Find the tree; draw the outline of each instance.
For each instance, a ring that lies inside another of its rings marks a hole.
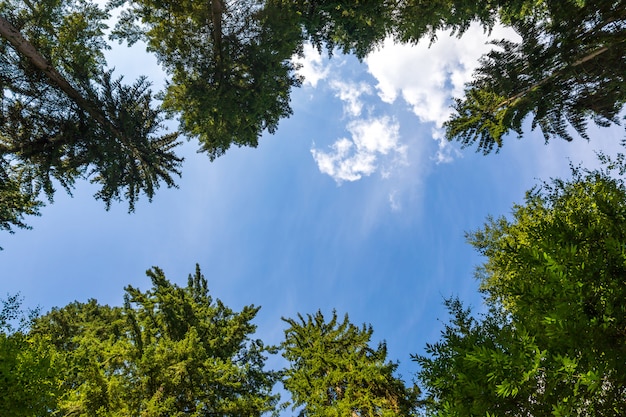
[[[124,10],[116,34],[117,38],[127,40],[131,43],[142,38],[170,76],[163,100],[163,107],[173,114],[180,114],[181,131],[188,136],[198,138],[204,151],[213,159],[223,154],[232,144],[256,147],[263,131],[275,132],[280,119],[292,113],[289,103],[291,87],[300,85],[300,80],[294,73],[294,67],[290,59],[301,47],[301,32],[293,13],[288,13],[282,2],[212,0],[204,2],[180,1],[129,0],[113,2],[116,6],[127,3],[129,8]]]
[[[285,331],[285,340],[282,345],[283,356],[291,363],[284,373],[283,384],[292,397],[291,405],[294,409],[303,406],[299,416],[410,416],[416,406],[417,390],[405,388],[403,381],[393,375],[398,365],[387,361],[387,351],[384,343],[379,344],[376,349],[370,347],[370,341],[373,331],[371,327],[357,327],[350,323],[347,314],[340,323],[335,312],[328,323],[319,311],[313,316],[307,315],[306,321],[300,314],[298,320],[282,319],[291,326]]]
[[[4,416],[11,417],[35,417],[47,415],[50,409],[54,409],[59,395],[61,360],[45,339],[28,335],[28,326],[36,312],[32,312],[27,317],[21,309],[21,301],[17,295],[13,295],[2,301],[3,306],[0,312],[0,393],[0,408]]]
[[[111,0],[104,11],[90,0],[6,0],[0,4],[0,229],[12,232],[14,227],[27,227],[25,216],[38,215],[44,194],[51,202],[57,186],[70,190],[78,179],[87,178],[101,187],[96,195],[108,208],[113,201],[127,200],[131,212],[142,193],[151,199],[161,183],[173,187],[183,159],[175,154],[179,133],[199,140],[201,148],[212,160],[235,146],[256,146],[263,132],[275,132],[281,118],[291,115],[290,90],[302,82],[290,57],[302,52],[305,39],[318,47],[354,54],[362,59],[390,35],[400,42],[416,42],[427,36],[434,40],[439,29],[451,29],[460,35],[476,20],[488,31],[499,21],[517,30],[521,42],[497,41],[498,49],[485,57],[464,97],[455,102],[456,113],[445,125],[448,138],[487,153],[502,146],[503,137],[513,131],[521,136],[524,121],[531,118],[533,128],[539,126],[547,140],[559,136],[571,141],[570,125],[585,138],[589,119],[602,126],[617,124],[625,101],[624,74],[625,0],[602,0],[591,3],[583,0],[478,0],[360,0],[355,2],[322,0],[213,0],[204,2],[164,0]],[[142,39],[169,75],[165,90],[157,94],[158,106],[144,77],[127,86],[107,68],[102,51],[109,47],[104,35],[110,10],[122,8],[111,38],[131,44]],[[179,117],[179,132],[166,133],[162,125],[166,117]]]
[[[460,141],[464,146],[477,145],[477,150],[487,153],[502,146],[504,136],[514,131],[520,138],[523,133],[523,123],[531,118],[531,129],[540,128],[546,141],[559,137],[570,141],[574,138],[570,132],[571,127],[583,138],[588,139],[587,126],[589,119],[604,127],[620,123],[620,114],[626,102],[625,84],[626,38],[626,5],[623,1],[604,0],[592,2],[545,1],[537,12],[512,19],[510,24],[522,39],[518,42],[504,40],[495,42],[497,48],[483,58],[473,80],[466,88],[465,97],[455,100],[455,113],[445,124],[447,139]]]
[[[235,312],[208,294],[207,282],[197,267],[195,274],[189,276],[188,285],[183,288],[169,282],[159,268],[146,272],[152,281],[153,287],[145,292],[127,286],[124,308],[103,306],[92,300],[87,303],[75,303],[53,311],[37,320],[33,333],[47,335],[58,350],[65,353],[69,364],[64,380],[65,395],[59,403],[59,410],[63,415],[114,416],[257,416],[273,410],[277,398],[271,391],[278,377],[275,372],[264,370],[265,353],[269,351],[260,340],[250,339],[256,328],[251,322],[260,308],[246,305],[241,312]]]
[[[551,394],[545,388],[546,361],[545,352],[539,349],[532,335],[519,328],[517,323],[513,324],[502,309],[491,307],[488,313],[478,318],[472,317],[470,309],[465,309],[458,299],[448,299],[445,303],[451,315],[451,322],[445,325],[440,341],[426,346],[426,355],[416,355],[412,358],[421,366],[417,376],[426,393],[423,410],[426,416],[523,416],[550,415],[552,404],[546,397]]]
[[[135,1],[111,0],[104,11],[91,0],[8,0],[0,3],[0,82],[2,89],[0,100],[0,229],[27,228],[24,217],[39,214],[42,191],[51,202],[57,185],[70,192],[77,179],[86,178],[102,187],[96,195],[109,209],[111,202],[126,199],[132,212],[141,193],[151,199],[159,185],[174,186],[183,159],[175,154],[178,133],[165,133],[162,123],[165,117],[180,116],[180,133],[200,140],[202,149],[213,159],[221,155],[232,145],[256,146],[263,131],[275,132],[280,119],[291,114],[289,100],[291,87],[301,84],[290,58],[302,49],[302,32],[297,15],[280,1],[228,1],[192,2],[139,0]],[[157,97],[163,102],[157,108],[145,77],[127,86],[108,69],[102,51],[110,47],[103,35],[110,10],[124,5],[121,17],[113,32],[113,38],[131,43],[143,39],[170,76],[166,90]]]
[[[475,320],[457,304],[452,305],[453,322],[444,330],[442,340],[428,349],[430,356],[415,357],[422,366],[419,376],[429,393],[433,414],[455,410],[453,415],[480,415],[488,411],[494,415],[572,415],[617,416],[626,414],[626,331],[626,308],[623,302],[626,292],[626,184],[621,176],[626,172],[624,154],[612,159],[601,155],[605,168],[591,171],[573,167],[571,180],[556,179],[530,191],[524,204],[514,207],[512,219],[489,219],[485,227],[469,235],[469,240],[487,259],[477,272],[490,312],[481,320]]]
[[[11,231],[13,227],[26,227],[23,216],[37,214],[42,202],[39,198],[41,191],[52,201],[56,184],[70,191],[76,180],[85,177],[100,186],[95,198],[103,199],[108,209],[112,201],[127,199],[131,212],[140,195],[144,194],[150,199],[161,183],[172,186],[182,159],[175,155],[176,134],[163,134],[161,130],[162,112],[153,108],[149,84],[144,78],[131,85],[122,84],[121,78],[115,79],[106,65],[102,52],[107,46],[102,34],[108,14],[87,0],[44,0],[33,3],[29,0],[9,0],[0,4],[0,154],[0,228]]]

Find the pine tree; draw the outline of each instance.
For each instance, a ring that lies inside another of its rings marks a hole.
[[[335,311],[328,323],[319,310],[314,316],[308,315],[306,319],[299,315],[298,320],[284,319],[290,326],[285,332],[285,340],[283,344],[283,356],[291,363],[284,373],[283,384],[292,397],[291,404],[293,408],[303,407],[300,416],[353,416],[410,416],[417,404],[417,390],[406,388],[403,381],[393,375],[398,365],[387,361],[387,347],[383,342],[375,349],[369,346],[373,329],[365,326],[357,327],[350,323],[347,314],[340,323]]]
[[[587,124],[591,120],[600,126],[620,125],[620,114],[626,101],[626,67],[626,33],[624,27],[626,4],[622,1],[603,0],[579,5],[565,2],[548,2],[545,13],[515,20],[512,25],[521,38],[520,42],[503,41],[495,42],[496,49],[483,58],[473,80],[467,87],[464,98],[455,100],[456,114],[445,124],[447,139],[460,141],[464,146],[477,145],[478,151],[488,153],[501,147],[505,136],[512,132],[522,137],[524,121],[531,120],[531,129],[540,128],[546,141],[557,137],[572,141],[571,128],[587,140]]]
[[[270,350],[259,340],[250,339],[256,328],[251,322],[260,308],[246,305],[241,312],[235,312],[209,295],[206,281],[197,266],[186,287],[180,287],[167,280],[160,269],[154,268],[146,272],[152,281],[152,288],[145,292],[127,286],[124,307],[100,306],[94,299],[85,304],[76,302],[55,310],[37,320],[32,332],[49,338],[56,349],[64,355],[67,365],[63,380],[64,394],[57,407],[61,415],[120,416],[258,416],[274,410],[278,397],[270,391],[278,378],[277,372],[264,370],[265,354]]]
[[[87,178],[101,187],[95,196],[103,200],[108,208],[113,201],[127,199],[130,211],[142,193],[151,199],[161,182],[172,187],[182,159],[175,155],[176,134],[162,134],[161,129],[162,111],[152,108],[152,99],[148,81],[141,79],[127,86],[107,68],[102,52],[107,46],[103,36],[107,13],[87,0],[44,0],[33,3],[28,0],[13,0],[0,3],[0,83],[2,90],[0,98],[0,228],[11,231],[13,227],[26,227],[23,216],[36,214],[43,203],[39,197],[42,191],[51,202],[57,184],[70,191],[77,178]]]

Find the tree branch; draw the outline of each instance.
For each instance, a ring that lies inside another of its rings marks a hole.
[[[16,51],[25,57],[38,69],[47,76],[50,81],[64,92],[70,98],[84,111],[100,124],[105,129],[124,142],[124,136],[120,130],[106,117],[98,106],[86,98],[68,82],[66,78],[56,70],[36,48],[22,35],[20,31],[7,20],[0,15],[0,35],[8,41]]]
[[[222,55],[222,15],[224,11],[224,4],[222,0],[211,0],[212,33],[213,41],[214,55],[220,75],[221,75],[223,62]]]
[[[516,100],[521,98],[532,91],[540,87],[559,75],[564,72],[565,68],[561,68],[550,75],[532,85],[525,90],[505,100],[498,105],[496,109],[499,109],[507,106]],[[580,65],[595,58],[608,50],[609,48],[608,46],[604,46],[595,50],[589,54],[571,64],[569,67],[575,67]]]
[[[545,84],[562,73],[563,73],[567,66],[556,71],[552,74],[534,84],[525,90],[505,100],[497,106],[497,109],[507,106],[516,100],[524,96],[535,89]],[[593,59],[605,52],[612,46],[624,43],[626,39],[622,39],[610,45],[606,45],[596,49],[587,55],[572,63],[569,67],[575,67]],[[596,32],[603,29],[607,25],[619,19],[615,17],[611,17],[597,25],[590,30],[586,31],[587,34]],[[626,15],[626,13],[621,13],[620,18]]]

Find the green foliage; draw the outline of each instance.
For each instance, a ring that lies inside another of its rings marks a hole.
[[[122,12],[122,19],[115,32],[117,38],[132,42],[140,38],[146,40],[149,52],[153,52],[170,77],[163,99],[163,107],[172,114],[180,114],[181,131],[191,137],[198,138],[204,151],[213,159],[223,154],[232,144],[256,147],[263,131],[274,133],[280,119],[292,113],[289,103],[291,87],[299,85],[300,81],[289,58],[300,49],[300,30],[292,15],[278,2],[247,1],[243,2],[228,2],[216,0],[206,2],[135,0],[127,2],[130,7]]]
[[[467,87],[465,97],[456,100],[454,106],[456,113],[445,125],[448,139],[460,141],[465,147],[476,144],[478,150],[487,153],[502,146],[503,137],[512,131],[521,137],[523,122],[531,118],[531,129],[540,128],[546,141],[558,137],[572,141],[571,128],[584,138],[589,139],[586,132],[588,121],[593,120],[599,127],[620,123],[619,116],[626,100],[624,81],[626,56],[624,23],[626,6],[623,1],[602,0],[594,2],[546,2],[541,9],[543,13],[509,19],[512,26],[521,37],[521,42],[495,41],[496,49],[483,58],[473,80]]]
[[[418,376],[428,393],[424,408],[426,415],[466,416],[501,415],[549,415],[551,407],[542,394],[545,378],[545,352],[538,347],[533,337],[513,323],[501,309],[494,307],[479,320],[472,317],[469,309],[464,309],[459,300],[451,299],[445,301],[452,318],[442,332],[442,341],[427,345],[426,355],[412,357],[421,367]]]
[[[477,21],[481,23],[485,29],[490,30],[496,22],[502,3],[514,3],[501,1],[483,0],[409,0],[400,2],[398,10],[397,28],[394,33],[395,38],[403,42],[417,43],[426,36],[432,41],[436,40],[436,32],[449,29],[456,33],[460,36],[467,30],[472,22]]]
[[[357,327],[350,323],[346,314],[343,321],[339,322],[335,311],[330,321],[327,322],[320,311],[313,315],[307,315],[306,321],[300,314],[298,320],[282,319],[291,326],[285,331],[285,340],[283,344],[283,355],[291,365],[284,371],[283,384],[292,395],[292,408],[303,407],[300,416],[407,416],[413,413],[418,393],[416,389],[407,389],[399,378],[392,376],[398,365],[386,361],[387,353],[386,346],[382,342],[375,350],[370,345],[370,339],[373,331],[371,327]]]
[[[128,286],[124,308],[103,306],[92,300],[87,303],[73,303],[61,309],[56,309],[36,321],[33,333],[48,337],[59,352],[65,355],[67,365],[63,380],[64,396],[59,402],[58,410],[63,415],[94,416],[258,416],[274,409],[277,398],[271,391],[278,377],[276,373],[264,370],[265,353],[269,350],[261,341],[249,339],[256,327],[250,323],[258,311],[258,307],[248,306],[236,313],[208,295],[207,282],[198,269],[184,288],[169,282],[159,268],[147,272],[154,285],[146,292]]]
[[[528,192],[525,203],[514,207],[511,219],[489,219],[485,227],[469,235],[469,240],[487,259],[477,273],[490,310],[480,320],[472,318],[457,302],[448,302],[453,318],[442,334],[442,340],[426,349],[429,355],[414,358],[423,366],[418,376],[429,393],[429,411],[434,415],[543,415],[620,416],[626,414],[626,365],[626,308],[623,302],[626,295],[626,185],[621,177],[626,171],[624,154],[613,159],[601,155],[605,168],[591,171],[573,167],[571,180],[556,179]]]
[[[620,323],[626,324],[626,308],[620,300],[626,295],[626,253],[624,249],[626,242],[626,188],[623,181],[612,176],[611,169],[592,171],[573,168],[573,178],[567,181],[555,180],[529,192],[524,205],[514,207],[512,222],[502,219],[490,220],[483,229],[470,235],[470,241],[488,260],[479,272],[482,290],[492,299],[502,303],[515,316],[524,317],[525,322],[538,327],[545,326],[567,346],[586,348],[605,341],[610,342],[606,349],[615,341],[624,338]]]
[[[32,417],[48,415],[49,410],[54,408],[59,394],[60,380],[59,381],[61,363],[58,356],[46,339],[29,335],[27,326],[35,313],[31,313],[28,318],[20,309],[20,299],[15,295],[1,301],[3,306],[0,312],[0,393],[0,408],[3,416],[12,417]]]
[[[299,0],[297,1],[284,1],[298,17],[305,35],[321,53],[324,46],[331,56],[336,47],[342,53],[354,53],[360,60],[380,44],[390,32],[393,26],[393,17],[397,1],[393,0],[360,0],[352,1],[320,0]]]
[[[175,155],[176,134],[161,134],[162,111],[153,108],[149,83],[143,78],[130,85],[125,85],[108,70],[102,52],[107,46],[103,33],[108,14],[88,0],[48,0],[32,3],[27,0],[12,0],[0,2],[2,35],[0,45],[0,228],[25,227],[24,216],[36,214],[43,203],[40,199],[42,192],[51,202],[55,192],[55,185],[59,185],[69,192],[77,179],[86,178],[101,186],[95,197],[103,200],[108,208],[112,201],[127,199],[131,212],[140,195],[145,194],[150,200],[161,183],[174,187],[173,175],[178,175],[182,159]]]
[[[277,377],[273,372],[263,370],[265,347],[261,341],[249,339],[257,327],[251,323],[258,311],[259,307],[247,306],[240,312],[234,312],[219,300],[214,301],[208,294],[207,283],[197,266],[195,274],[189,277],[188,287],[183,288],[170,284],[158,268],[148,272],[154,287],[145,294],[132,287],[127,288],[128,297],[125,309],[132,327],[132,342],[139,372],[145,376],[139,388],[147,410],[160,410],[157,416],[167,410],[166,414],[185,411],[192,415],[236,415],[257,416],[271,410],[276,400],[271,391]]]
[[[463,99],[455,101],[456,114],[446,123],[447,137],[487,153],[502,146],[503,138],[511,132],[521,135],[524,121],[532,117],[532,128],[539,127],[547,140],[557,136],[571,141],[570,125],[585,138],[589,119],[602,126],[616,124],[624,104],[624,50],[624,1],[542,0],[436,0],[360,0],[351,2],[323,0],[256,0],[236,1],[110,0],[104,11],[92,0],[3,0],[0,9],[0,229],[26,228],[25,217],[39,214],[43,195],[51,202],[58,185],[70,192],[77,180],[87,178],[101,187],[96,196],[109,208],[113,201],[128,200],[130,212],[142,194],[150,200],[161,183],[171,187],[183,161],[175,153],[177,133],[163,133],[163,117],[179,117],[179,132],[198,141],[211,160],[225,153],[232,145],[256,147],[263,132],[275,133],[280,120],[292,113],[289,101],[292,88],[301,84],[290,57],[303,51],[303,42],[309,40],[319,49],[355,54],[360,60],[390,36],[401,42],[416,42],[425,37],[435,40],[437,30],[450,29],[460,35],[475,21],[490,31],[497,20],[517,30],[522,42],[497,41],[498,49],[485,57]],[[110,11],[121,8],[111,38],[132,43],[143,40],[167,73],[166,89],[158,95],[161,107],[155,108],[149,82],[142,78],[127,86],[108,69],[102,52],[109,47],[104,36]]]
[[[30,228],[24,221],[24,217],[28,215],[39,215],[39,208],[42,206],[42,202],[37,200],[37,194],[33,189],[32,185],[24,180],[24,172],[11,166],[9,162],[4,159],[0,161],[0,230],[6,230],[14,234],[13,227],[24,228]]]

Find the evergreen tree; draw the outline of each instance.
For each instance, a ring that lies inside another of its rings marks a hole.
[[[292,408],[303,407],[299,416],[350,416],[354,417],[395,416],[407,416],[412,414],[417,404],[416,400],[418,391],[406,388],[403,381],[393,375],[398,365],[387,361],[387,349],[383,342],[376,348],[369,347],[373,331],[371,327],[357,327],[350,323],[347,314],[340,323],[335,311],[328,323],[319,310],[314,316],[308,315],[306,319],[299,315],[298,320],[284,319],[290,326],[285,332],[285,340],[282,345],[283,355],[290,363],[284,374],[283,383],[285,387],[292,395]]]
[[[440,342],[429,346],[426,356],[415,357],[422,367],[419,377],[429,395],[429,409],[432,415],[536,415],[621,416],[626,414],[626,308],[623,301],[626,296],[626,185],[620,176],[626,172],[625,155],[619,155],[615,160],[602,156],[606,168],[590,171],[573,167],[573,178],[546,183],[528,193],[525,204],[514,207],[512,219],[490,219],[483,228],[469,235],[469,240],[487,259],[477,274],[490,311],[481,319],[474,319],[456,302],[451,302],[452,323],[445,328]]]
[[[181,160],[173,152],[176,143],[176,134],[162,134],[161,129],[162,112],[153,108],[148,81],[140,79],[131,85],[125,85],[108,70],[102,52],[107,46],[102,34],[108,14],[87,0],[8,0],[0,3],[0,191],[0,228],[9,231],[14,227],[25,227],[24,216],[37,214],[42,202],[39,197],[42,190],[52,201],[56,182],[69,191],[77,179],[85,177],[101,187],[95,197],[103,200],[108,208],[112,201],[127,199],[131,212],[141,193],[151,197],[162,182],[169,186],[174,186],[172,175],[177,175]]]
[[[197,268],[195,274],[189,276],[188,285],[183,288],[169,282],[159,268],[147,272],[154,285],[146,292],[127,286],[124,307],[101,306],[94,299],[86,303],[75,303],[53,311],[37,320],[32,333],[49,337],[57,350],[65,355],[68,364],[63,380],[64,395],[59,402],[58,411],[61,415],[111,416],[257,416],[273,410],[278,397],[270,392],[278,377],[275,372],[264,370],[265,353],[269,350],[261,341],[250,339],[256,328],[251,322],[260,308],[246,305],[241,312],[235,312],[209,295],[206,280]]]
[[[626,48],[625,1],[602,0],[593,2],[546,2],[544,13],[516,19],[511,24],[521,38],[520,42],[503,41],[495,42],[497,48],[484,57],[462,99],[456,99],[454,106],[456,112],[445,125],[448,139],[458,140],[465,146],[476,144],[479,151],[487,153],[502,146],[503,138],[514,131],[520,138],[523,133],[523,123],[530,119],[532,129],[539,127],[546,141],[558,137],[572,141],[570,127],[587,140],[587,123],[592,120],[601,127],[620,123],[620,114],[626,102]]]

